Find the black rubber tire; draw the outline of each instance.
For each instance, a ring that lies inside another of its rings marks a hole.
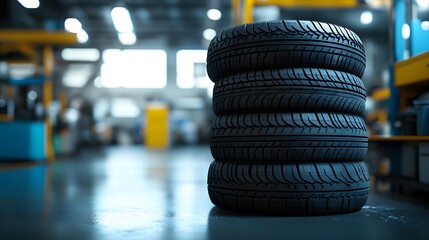
[[[283,20],[285,21],[274,21],[245,24],[224,30],[212,40],[209,46],[207,60],[207,73],[214,83],[220,78],[230,74],[260,69],[285,68],[296,68],[305,67],[329,69],[343,71],[362,77],[366,63],[364,47],[359,37],[351,30],[331,24],[309,21]]]
[[[275,69],[259,71],[253,71],[230,75],[220,80],[214,87],[213,100],[213,104],[214,112],[218,115],[263,112],[298,112],[307,111],[338,112],[354,114],[362,116],[365,110],[366,91],[362,80],[351,74],[332,70],[304,68],[298,68],[296,69]]]
[[[216,117],[211,130],[210,143],[213,158],[229,161],[264,162],[301,162],[305,161],[316,162],[330,161],[337,162],[361,161],[365,158],[368,144],[367,139],[367,131],[364,120],[358,116],[333,113],[261,113],[257,114],[247,114]]]
[[[306,214],[310,215],[346,213],[359,210],[365,205],[369,192],[369,172],[364,162],[340,163],[321,163],[283,164],[239,164],[216,161],[211,164],[208,175],[208,188],[209,196],[213,204],[223,209],[238,212],[269,214]]]

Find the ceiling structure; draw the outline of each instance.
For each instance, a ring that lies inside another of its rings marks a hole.
[[[231,0],[96,0],[40,0],[40,7],[36,9],[25,9],[15,0],[1,0],[0,5],[0,28],[37,28],[64,29],[64,20],[68,18],[77,18],[82,24],[83,29],[89,34],[89,40],[85,45],[89,47],[107,48],[121,46],[112,21],[111,10],[115,7],[124,7],[129,10],[137,40],[135,47],[157,47],[165,45],[183,47],[206,48],[208,41],[203,39],[203,31],[209,27],[218,31],[232,25],[232,13]],[[361,4],[359,8],[341,9],[318,9],[316,15],[314,9],[298,8],[282,8],[276,18],[291,19],[303,19],[325,21],[348,27],[361,34],[370,33],[378,33],[387,34],[388,28],[388,13],[386,8],[378,9],[372,9],[374,20],[370,25],[362,25],[359,20],[360,14],[369,8]],[[210,20],[207,16],[207,11],[212,8],[219,9],[222,13],[222,18],[217,21]]]
[[[200,0],[127,0],[120,1],[114,0],[40,0],[40,7],[36,9],[25,9],[15,0],[1,0],[0,7],[3,17],[0,17],[0,27],[15,28],[43,28],[60,29],[64,27],[64,20],[68,18],[77,18],[82,24],[83,29],[88,33],[89,39],[86,46],[108,47],[121,46],[112,21],[111,10],[115,7],[125,7],[129,11],[137,38],[137,44],[152,45],[163,43],[173,46],[205,46],[203,35],[203,31],[208,28],[219,30],[231,25],[231,0],[214,0],[210,1]],[[219,9],[222,13],[222,18],[216,22],[207,18],[207,11],[212,8]],[[6,13],[4,9],[9,9]]]

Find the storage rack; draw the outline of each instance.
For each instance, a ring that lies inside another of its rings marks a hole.
[[[74,45],[78,43],[76,34],[59,31],[31,30],[15,29],[13,30],[0,30],[0,53],[4,55],[10,52],[18,52],[26,58],[17,62],[20,63],[25,63],[40,64],[40,59],[43,70],[43,74],[40,78],[33,78],[21,81],[20,84],[42,84],[42,89],[43,96],[42,100],[44,108],[48,108],[53,99],[53,84],[52,79],[54,71],[54,53],[53,46],[64,45]],[[44,149],[29,147],[27,155],[28,159],[22,159],[21,155],[18,160],[45,160],[52,161],[54,158],[54,154],[52,142],[52,125],[47,115],[42,124],[36,124],[30,121],[16,122],[8,116],[0,116],[0,119],[8,122],[2,123],[7,128],[13,128],[15,124],[19,124],[18,128],[28,127],[29,131],[25,130],[22,132],[24,136],[18,134],[11,136],[2,135],[1,138],[7,138],[3,142],[14,145],[18,148],[22,146],[42,146]],[[4,159],[9,161],[14,160],[7,153],[6,148],[1,154],[5,153],[5,156],[0,156],[0,159]],[[34,129],[37,129],[37,136],[29,137],[28,136]],[[7,62],[11,60],[8,59],[1,59]],[[40,136],[45,140],[39,139]],[[13,83],[13,79],[9,81]]]

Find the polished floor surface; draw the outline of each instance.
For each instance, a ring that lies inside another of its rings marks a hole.
[[[163,239],[348,239],[429,239],[429,209],[397,199],[372,194],[366,206],[359,212],[342,215],[311,217],[280,217],[241,215],[224,212],[213,206],[208,197],[206,187],[206,176],[209,165],[212,160],[208,147],[193,147],[175,148],[168,151],[152,151],[139,147],[118,147],[84,153],[78,158],[61,160],[49,166],[40,166],[0,171],[0,240],[13,239],[146,239],[150,240]]]

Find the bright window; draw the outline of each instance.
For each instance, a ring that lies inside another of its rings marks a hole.
[[[64,86],[74,88],[80,88],[84,86],[87,82],[93,73],[94,72],[94,68],[92,64],[70,64],[64,73],[62,81]]]
[[[114,98],[111,103],[111,107],[110,112],[113,117],[120,118],[135,118],[139,116],[140,114],[140,109],[136,102],[132,99],[128,98]]]
[[[104,62],[101,67],[100,76],[100,86],[107,88],[164,88],[167,83],[167,56],[165,50],[130,50],[108,49],[103,52],[103,60]]]
[[[177,52],[177,83],[178,87],[183,88],[205,88],[212,87],[213,84],[209,78],[206,72],[206,64],[207,50],[181,50]]]

